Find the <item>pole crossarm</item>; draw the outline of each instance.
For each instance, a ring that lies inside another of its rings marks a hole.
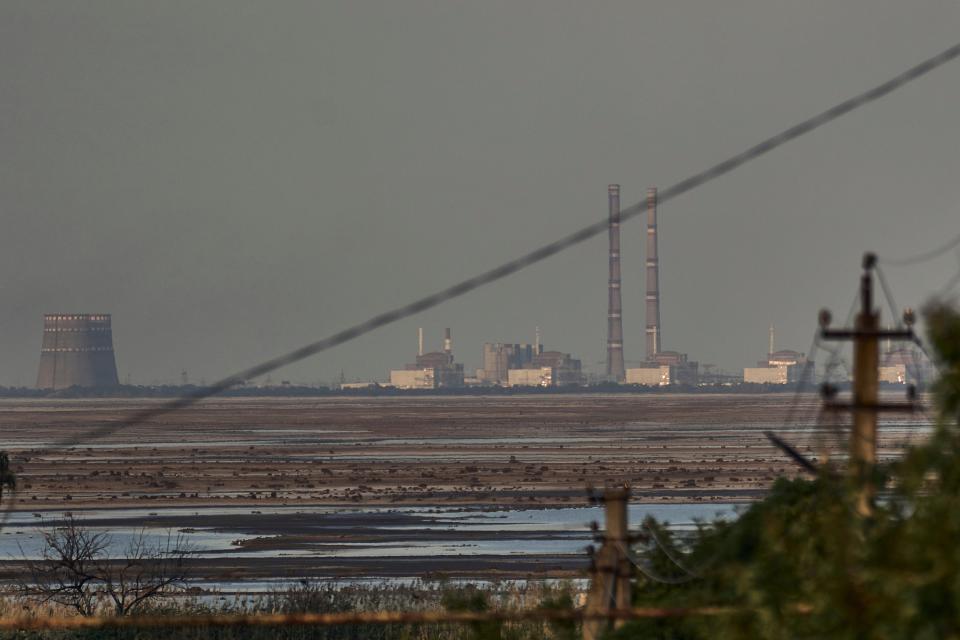
[[[918,340],[913,330],[916,315],[909,308],[903,311],[903,322],[907,326],[884,330],[880,326],[880,311],[874,308],[874,272],[878,273],[876,254],[867,252],[863,257],[859,292],[860,308],[852,328],[830,329],[831,315],[828,309],[820,312],[820,337],[825,340],[852,341],[854,360],[851,402],[841,402],[836,399],[836,388],[827,382],[822,386],[823,410],[833,412],[850,412],[853,418],[850,433],[848,473],[857,485],[856,510],[860,516],[869,517],[873,511],[875,488],[871,480],[872,472],[877,463],[878,414],[882,412],[912,413],[920,409],[915,401],[916,391],[913,385],[907,387],[908,403],[884,403],[880,398],[880,339],[893,339],[914,342]],[[884,287],[889,303],[894,307],[889,291]]]

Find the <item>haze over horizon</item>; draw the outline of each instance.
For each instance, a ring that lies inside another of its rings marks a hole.
[[[621,183],[624,207],[642,199],[648,186],[666,187],[955,43],[960,6],[949,3],[684,3],[569,2],[391,3],[124,2],[50,3],[8,0],[0,4],[0,202],[5,229],[0,240],[0,385],[34,385],[44,312],[111,312],[121,380],[178,382],[181,369],[210,381],[466,277],[605,216],[607,183]],[[663,346],[731,370],[749,365],[765,355],[768,325],[777,326],[777,347],[807,351],[820,306],[842,319],[856,290],[860,256],[866,249],[894,259],[926,250],[957,234],[960,67],[950,64],[904,89],[660,209]],[[274,374],[274,380],[330,381],[343,370],[349,378],[379,378],[414,358],[417,326],[424,326],[428,347],[439,347],[444,326],[452,327],[456,359],[476,368],[484,341],[531,342],[539,324],[546,347],[570,352],[595,372],[605,357],[607,239],[598,238],[493,286]],[[643,358],[643,224],[625,223],[622,236],[625,351],[628,362]],[[886,271],[900,305],[919,306],[959,269],[956,254],[923,265]]]

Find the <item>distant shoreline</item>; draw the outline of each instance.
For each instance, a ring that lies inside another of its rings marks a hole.
[[[498,387],[492,386],[439,389],[400,389],[383,386],[347,389],[291,385],[246,387],[233,388],[217,394],[222,397],[310,398],[325,397],[425,397],[549,395],[636,394],[738,394],[817,393],[817,387],[809,384],[742,384],[724,384],[693,386],[687,385],[651,386],[603,384],[589,386],[541,387]],[[60,390],[45,390],[23,387],[0,387],[0,398],[25,399],[138,398],[173,398],[187,396],[201,391],[205,387],[192,385],[121,385],[108,388],[84,388],[76,387]],[[903,389],[903,385],[881,384],[881,388],[890,390]],[[848,385],[840,385],[841,391]]]

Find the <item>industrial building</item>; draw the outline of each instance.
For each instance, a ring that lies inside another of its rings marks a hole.
[[[113,348],[111,314],[45,314],[43,336],[37,388],[58,390],[72,387],[97,388],[118,386],[119,382]]]
[[[421,327],[418,331],[418,352],[414,364],[407,364],[403,370],[391,370],[390,375],[390,385],[402,389],[424,389],[459,388],[464,386],[464,364],[455,363],[452,351],[452,340],[450,328],[445,329],[445,334],[442,351],[423,353],[423,331]]]
[[[892,348],[888,345],[880,357],[879,381],[894,384],[910,384],[921,385],[935,378],[935,373],[932,367],[911,348]]]
[[[646,366],[626,369],[626,384],[632,385],[651,386],[666,386],[671,384],[670,366]]]
[[[626,369],[626,383],[647,386],[687,385],[696,386],[699,382],[698,377],[699,367],[698,363],[689,361],[687,355],[672,351],[663,351],[656,354],[652,360],[645,361],[640,367]]]
[[[766,361],[758,362],[756,367],[744,368],[744,382],[758,384],[787,384],[800,382],[807,366],[814,366],[803,353],[790,350],[774,350],[774,327],[770,327],[768,356]]]
[[[531,362],[535,354],[539,352],[539,347],[527,344],[484,343],[482,357],[483,367],[476,372],[476,376],[480,382],[493,385],[504,385],[508,383],[510,369],[521,369],[527,367]]]
[[[424,369],[415,369],[393,370],[390,373],[390,386],[402,389],[436,389],[438,386],[434,368],[426,368]]]
[[[891,364],[893,365],[880,366],[878,370],[878,380],[883,383],[898,384],[907,384],[908,374],[906,365],[902,364]]]
[[[507,386],[514,387],[549,387],[554,386],[553,370],[549,367],[533,368],[527,368],[509,369],[508,376]]]
[[[531,386],[545,387],[579,385],[583,382],[582,368],[581,361],[573,358],[568,354],[556,351],[542,351],[533,357],[526,367],[509,370],[507,384],[512,387]]]
[[[540,336],[540,329],[538,325],[535,329],[535,338],[533,344],[521,343],[484,343],[482,355],[482,368],[476,370],[476,379],[479,384],[492,385],[507,385],[509,381],[509,370],[530,368],[533,358],[543,352]]]

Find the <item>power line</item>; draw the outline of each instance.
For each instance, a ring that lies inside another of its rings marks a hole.
[[[54,446],[67,447],[109,435],[124,427],[139,424],[193,405],[202,400],[216,395],[237,385],[351,341],[375,330],[411,316],[505,278],[602,233],[607,229],[608,220],[602,219],[560,239],[542,246],[522,256],[442,290],[371,318],[325,338],[261,363],[155,408],[135,412],[125,420],[103,426],[61,441]],[[659,202],[664,203],[727,174],[781,146],[893,92],[960,56],[960,42],[887,81],[836,105],[757,144],[701,172],[687,178],[659,192]],[[645,201],[641,201],[620,212],[622,222],[635,217],[645,210]]]
[[[874,269],[877,274],[883,292],[891,313],[892,321],[896,323],[896,327],[899,328],[903,326],[903,318],[899,307],[896,303],[890,287],[883,271],[878,264]]]
[[[210,386],[176,399],[159,407],[135,413],[125,421],[95,429],[79,438],[72,438],[60,446],[69,446],[93,438],[106,436],[127,425],[138,424],[192,405],[206,398],[214,396],[247,380],[258,377],[348,342],[375,330],[411,316],[505,278],[602,233],[607,230],[608,220],[602,219],[551,243],[542,246],[520,257],[423,298],[373,317],[323,339],[266,361],[223,379]],[[885,82],[838,104],[771,137],[703,171],[674,184],[659,193],[659,202],[664,203],[731,172],[781,146],[893,92],[960,56],[960,42]],[[620,212],[622,222],[634,217],[645,211],[646,201],[641,201]]]
[[[676,557],[670,549],[660,539],[655,530],[655,528],[644,523],[644,530],[648,532],[656,545],[667,558],[670,561],[685,573],[694,578],[702,578],[702,568],[695,571],[690,569]]]
[[[892,260],[884,258],[880,260],[886,264],[892,266],[908,266],[917,264],[934,259],[959,246],[960,246],[960,235],[958,235],[945,244],[932,250],[897,260]]]
[[[680,577],[662,576],[640,558],[626,545],[619,543],[620,550],[633,566],[634,566],[648,579],[661,584],[676,585],[688,583],[700,577],[690,574]]]
[[[960,281],[960,269],[947,281],[945,285],[934,294],[934,298],[943,298],[953,290]]]

